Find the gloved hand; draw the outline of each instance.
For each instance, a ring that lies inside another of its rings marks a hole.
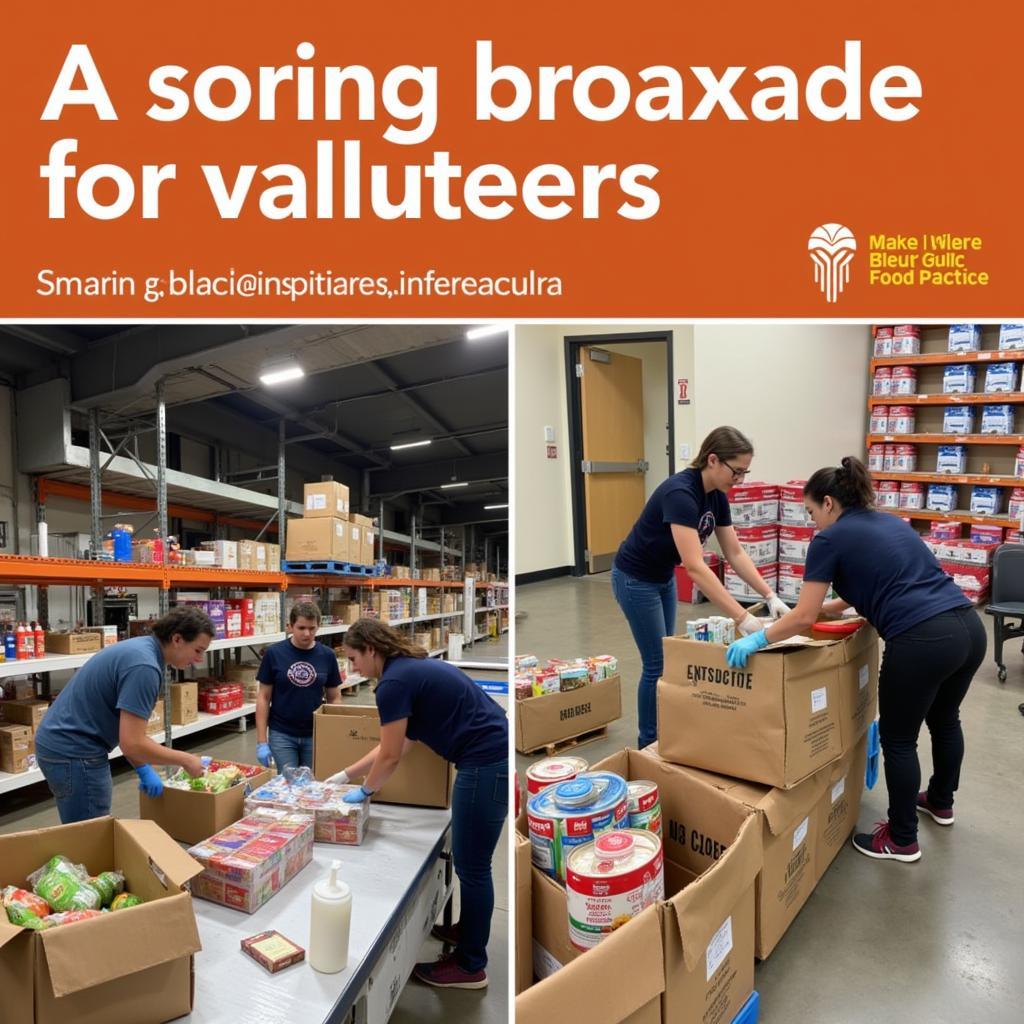
[[[782,601],[774,591],[770,591],[766,599],[766,603],[767,609],[773,621],[778,619],[787,614],[790,610],[788,606]]]
[[[361,785],[355,790],[343,796],[342,800],[346,803],[353,804],[360,803],[370,798],[372,794]]]
[[[258,743],[256,753],[257,759],[263,767],[269,767],[272,759],[271,749],[268,743]]]
[[[746,667],[749,656],[767,646],[768,642],[765,629],[761,629],[757,632],[743,637],[734,641],[728,648],[726,654],[726,660],[731,667],[738,668]]]
[[[155,770],[150,765],[146,764],[136,768],[136,772],[140,779],[139,789],[145,792],[149,797],[154,798],[161,796],[163,789],[163,781]]]
[[[748,613],[737,625],[737,630],[744,636],[750,635],[762,630],[764,628],[761,622],[754,616]]]
[[[325,781],[326,783],[338,785],[346,784],[350,781],[346,770],[342,770],[328,777]]]

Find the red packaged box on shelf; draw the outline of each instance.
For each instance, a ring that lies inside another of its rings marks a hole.
[[[952,541],[948,541],[943,545],[945,558],[959,562],[967,562],[982,566],[991,566],[993,554],[999,544],[993,543],[981,543],[959,539]]]
[[[732,521],[734,526],[759,525],[775,524],[778,520],[779,504],[779,489],[777,485],[759,482],[745,484],[732,488],[728,493]]]
[[[740,543],[755,565],[762,565],[776,562],[778,558],[779,527],[773,525],[739,526],[735,527],[736,536]]]
[[[989,567],[959,564],[943,560],[939,563],[973,604],[977,605],[985,601],[988,596],[991,577],[991,571]]]
[[[792,480],[779,487],[780,504],[779,509],[779,523],[794,526],[811,526],[812,522],[805,508],[803,491],[806,481],[802,480]]]
[[[816,531],[813,526],[799,526],[781,525],[779,529],[779,560],[790,563],[805,562],[810,543]]]

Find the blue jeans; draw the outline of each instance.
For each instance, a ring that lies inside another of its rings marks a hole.
[[[494,905],[494,892],[491,863],[508,812],[508,761],[504,760],[489,766],[462,768],[457,771],[452,796],[452,847],[455,872],[460,882],[460,904],[459,939],[454,954],[459,965],[471,973],[483,969],[487,963],[486,951]]]
[[[277,770],[280,775],[286,767],[294,767],[304,766],[312,769],[313,761],[313,737],[297,737],[271,728],[268,732],[268,740]]]
[[[56,801],[61,823],[68,824],[110,814],[112,799],[112,778],[109,760],[106,756],[73,759],[44,757],[37,753],[37,763]]]
[[[613,567],[611,577],[613,594],[628,622],[642,660],[642,671],[638,687],[638,747],[643,748],[657,740],[657,710],[656,687],[663,670],[663,638],[674,634],[678,601],[674,578],[663,584],[646,582],[631,576]]]

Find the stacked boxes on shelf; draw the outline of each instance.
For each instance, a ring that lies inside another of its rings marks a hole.
[[[329,561],[357,563],[362,554],[362,533],[359,525],[350,521],[349,487],[334,481],[305,484],[304,493],[303,518],[290,520],[287,525],[286,556],[287,561]]]
[[[732,488],[728,495],[733,526],[741,544],[755,562],[761,575],[773,590],[777,590],[779,581],[778,554],[780,490],[777,485],[759,482],[752,482]],[[761,597],[737,575],[727,562],[724,571],[724,584],[728,593],[734,597],[746,600],[757,600]]]

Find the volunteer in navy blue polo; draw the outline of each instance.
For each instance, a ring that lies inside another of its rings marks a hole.
[[[840,466],[816,471],[804,488],[805,505],[819,531],[809,545],[802,592],[795,610],[757,634],[744,637],[731,645],[726,657],[733,667],[746,665],[748,657],[762,647],[810,631],[822,612],[832,616],[852,607],[875,628],[886,643],[879,676],[879,728],[889,800],[888,818],[871,833],[856,834],[853,846],[872,858],[917,861],[921,855],[917,839],[919,811],[943,826],[953,823],[953,798],[958,785],[965,744],[958,709],[984,656],[987,642],[983,624],[968,598],[939,564],[912,525],[889,513],[875,510],[871,476],[861,461],[847,456]],[[926,721],[931,735],[933,773],[926,790],[920,791],[921,774],[917,753],[918,734]],[[839,599],[824,602],[830,583]]]
[[[611,575],[612,591],[628,622],[641,657],[642,669],[637,691],[638,746],[642,748],[657,740],[657,682],[663,671],[663,638],[674,634],[678,601],[674,577],[676,566],[684,563],[693,582],[722,614],[732,617],[741,633],[760,630],[760,622],[746,611],[703,561],[703,547],[714,534],[725,558],[750,591],[766,601],[769,614],[774,618],[788,610],[771,589],[740,544],[733,528],[727,491],[747,477],[753,452],[750,442],[733,427],[719,427],[706,437],[693,466],[666,479],[656,488],[614,558]]]
[[[257,757],[261,764],[268,765],[271,754],[278,771],[301,766],[313,768],[313,715],[323,703],[341,703],[340,691],[341,679],[336,655],[331,648],[315,640],[315,632],[319,622],[319,609],[304,601],[293,608],[290,618],[291,636],[267,647],[257,673],[260,690],[257,705]]]
[[[449,662],[429,658],[398,631],[377,620],[361,619],[350,627],[345,637],[345,651],[357,672],[378,679],[375,695],[381,726],[381,745],[330,779],[342,783],[365,776],[364,784],[344,799],[354,803],[373,796],[397,768],[402,757],[417,740],[455,766],[457,772],[451,796],[453,863],[460,885],[460,921],[451,929],[435,926],[434,935],[455,946],[454,954],[433,963],[416,964],[414,977],[437,987],[482,988],[486,986],[487,945],[494,903],[491,861],[508,813],[508,726],[505,712],[482,688]]]

